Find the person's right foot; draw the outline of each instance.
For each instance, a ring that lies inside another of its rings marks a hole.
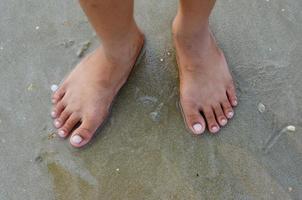
[[[104,49],[102,45],[81,61],[67,77],[56,92],[53,94],[52,101],[54,105],[51,115],[55,119],[54,124],[58,131],[59,136],[64,138],[70,135],[70,143],[75,147],[81,147],[89,142],[97,129],[108,115],[111,104],[118,91],[126,81],[131,71],[142,48],[144,41],[144,36],[139,30],[135,30],[129,36],[125,36],[118,44],[116,49],[113,48],[109,51]]]

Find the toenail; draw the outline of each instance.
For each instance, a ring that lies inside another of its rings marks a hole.
[[[82,141],[83,140],[81,136],[77,135],[75,135],[71,137],[71,143],[76,144],[80,144]]]
[[[223,125],[223,126],[227,124],[227,120],[226,119],[222,119],[221,121],[221,125]]]
[[[235,106],[238,104],[237,100],[234,100],[233,103]]]
[[[193,125],[193,128],[196,134],[201,134],[202,132],[202,125],[198,123],[197,123]]]
[[[58,133],[59,136],[61,137],[65,137],[65,132],[63,130],[59,130]]]
[[[57,120],[56,121],[55,119],[54,124],[57,129],[60,125],[60,122]]]
[[[228,117],[231,118],[233,117],[234,113],[232,111],[228,113]]]
[[[212,132],[216,133],[219,129],[217,126],[213,126],[212,128]]]
[[[54,112],[51,112],[51,116],[54,117],[56,117],[56,112],[52,111]]]

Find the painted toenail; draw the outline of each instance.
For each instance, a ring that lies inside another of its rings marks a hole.
[[[212,128],[212,132],[216,133],[219,129],[217,126],[213,126]]]
[[[212,128],[212,132],[215,133],[220,129],[216,126],[213,126]]]
[[[53,118],[56,117],[56,112],[52,111],[54,112],[51,112],[51,115]]]
[[[55,119],[54,124],[57,129],[60,125],[60,122],[57,120],[56,121]]]
[[[227,124],[227,120],[226,119],[222,119],[221,121],[221,125],[223,125],[223,126]]]
[[[80,144],[82,141],[83,140],[81,136],[77,135],[75,135],[71,137],[71,143],[76,144]]]
[[[228,113],[228,117],[231,118],[233,117],[234,113],[232,111]]]
[[[65,137],[65,132],[63,130],[59,130],[61,131],[58,131],[58,135],[61,137]]]
[[[196,134],[201,134],[202,132],[202,125],[198,123],[197,123],[193,125],[193,128]]]
[[[236,105],[238,104],[237,100],[234,100],[233,104]]]

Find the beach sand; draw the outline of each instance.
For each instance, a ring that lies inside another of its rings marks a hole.
[[[118,96],[109,119],[99,131],[92,143],[81,150],[72,148],[68,142],[56,137],[49,114],[51,107],[50,97],[52,85],[58,84],[80,59],[76,53],[87,54],[99,44],[95,35],[76,1],[1,0],[0,13],[0,150],[0,200],[17,199],[60,199],[64,200],[101,199],[107,200],[128,199],[134,200],[151,199],[175,200],[180,199],[192,200],[209,199],[302,199],[302,38],[302,0],[245,0],[241,1],[229,0],[218,1],[211,18],[212,28],[219,44],[224,51],[236,83],[239,99],[239,105],[236,109],[235,116],[217,135],[207,133],[196,138],[187,132],[178,107],[178,76],[174,50],[172,44],[170,27],[178,3],[174,0],[137,0],[135,17],[147,36],[146,54]],[[89,46],[82,52],[84,46],[88,41]],[[295,126],[288,129],[283,129],[290,125]]]

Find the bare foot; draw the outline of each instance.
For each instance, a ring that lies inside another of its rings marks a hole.
[[[113,45],[111,49],[105,49],[102,45],[80,62],[75,68],[66,78],[57,91],[53,94],[52,101],[54,105],[51,115],[54,119],[54,124],[58,131],[59,136],[64,138],[70,135],[70,143],[75,147],[81,147],[89,142],[97,129],[108,115],[111,104],[114,98],[127,79],[144,43],[144,36],[138,29],[128,36],[124,36],[123,41],[117,41],[116,45]]]
[[[180,86],[180,101],[184,117],[187,125],[194,134],[200,134],[204,132],[206,124],[210,132],[215,133],[219,131],[220,127],[227,124],[227,120],[233,117],[234,113],[232,107],[237,105],[237,100],[235,88],[228,67],[226,60],[223,53],[217,45],[207,23],[204,26],[202,23],[196,24],[186,21],[182,16],[177,16],[173,23],[173,33],[174,43],[177,53],[177,61],[179,66]]]

